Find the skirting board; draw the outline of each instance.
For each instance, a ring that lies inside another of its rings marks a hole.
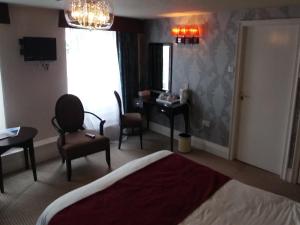
[[[34,146],[35,148],[38,147],[49,144],[56,142],[58,138],[58,136],[54,136],[56,137],[52,137],[44,139],[34,142]]]
[[[21,148],[13,148],[2,155],[3,174],[5,174],[13,172],[24,169],[25,167],[25,162],[24,158],[23,149]],[[45,161],[58,157],[58,151],[55,144],[57,137],[51,137],[45,139],[34,142],[36,163],[44,162]]]
[[[210,153],[226,159],[230,159],[228,158],[229,154],[228,155],[229,151],[228,147],[225,147],[202,139],[197,137],[192,136],[191,141],[192,148],[193,147],[197,149],[203,150]],[[170,128],[167,127],[154,122],[150,122],[149,125],[150,130],[161,134],[166,136],[170,137]],[[176,130],[174,130],[174,139],[178,140],[179,133],[183,133]]]

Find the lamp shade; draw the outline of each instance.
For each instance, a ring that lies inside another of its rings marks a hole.
[[[179,35],[180,29],[177,25],[176,27],[173,27],[171,31],[171,34],[176,37]]]
[[[186,26],[182,26],[180,27],[179,36],[183,36],[182,37],[186,36],[186,35],[188,31],[187,27]]]
[[[199,33],[198,27],[194,26],[190,26],[192,27],[189,27],[189,36],[194,37],[198,37]]]
[[[176,25],[178,26],[174,26],[171,30],[171,34],[176,37],[176,43],[179,44],[199,44],[199,38],[203,37],[203,25]]]

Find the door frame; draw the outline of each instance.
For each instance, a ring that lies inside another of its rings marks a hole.
[[[234,81],[234,90],[232,102],[233,102],[232,109],[232,117],[230,126],[229,145],[228,159],[233,160],[236,158],[237,148],[237,144],[239,129],[241,101],[240,100],[243,76],[243,62],[245,43],[247,32],[247,28],[252,26],[271,25],[299,25],[298,31],[300,36],[300,19],[274,19],[272,20],[260,20],[244,21],[240,21],[238,35],[238,45],[236,51],[236,71]],[[281,170],[280,175],[281,179],[291,182],[295,183],[298,177],[300,158],[300,134],[299,129],[297,130],[295,150],[292,168],[288,170],[288,161],[291,135],[294,115],[297,90],[298,86],[297,83],[300,72],[300,37],[298,43],[298,50],[295,68],[294,69],[293,86],[291,94],[291,104],[289,108],[288,124],[285,137],[284,152],[284,156],[282,160]]]

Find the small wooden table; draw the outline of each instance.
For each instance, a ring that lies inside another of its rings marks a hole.
[[[173,146],[174,126],[174,118],[175,116],[180,114],[184,116],[185,126],[185,133],[188,133],[189,129],[189,107],[187,103],[178,103],[170,105],[167,105],[156,102],[156,98],[150,97],[152,98],[143,98],[135,99],[134,102],[135,107],[142,109],[143,113],[146,115],[147,121],[147,128],[149,129],[150,114],[151,108],[151,107],[155,106],[158,110],[158,112],[163,114],[167,116],[169,118],[170,126],[170,148],[172,152],[173,150]]]
[[[26,169],[29,169],[28,154],[29,153],[34,180],[35,182],[37,179],[36,168],[34,152],[33,139],[37,134],[38,133],[37,129],[29,127],[21,127],[18,135],[14,137],[7,138],[2,140],[0,140],[0,189],[2,193],[4,193],[3,176],[2,172],[2,168],[1,155],[7,151],[11,148],[16,147],[20,147],[24,149],[24,153]]]

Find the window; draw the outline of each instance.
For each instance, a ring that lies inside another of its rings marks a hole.
[[[115,126],[118,122],[118,112],[117,103],[113,91],[117,90],[120,94],[121,90],[120,75],[118,61],[116,38],[116,33],[111,31],[92,31],[77,29],[66,29],[67,66],[68,84],[68,92],[77,96],[80,98],[86,111],[90,111],[95,113],[106,121],[105,127],[107,128]],[[98,129],[99,124],[90,118],[86,123],[94,129]]]

